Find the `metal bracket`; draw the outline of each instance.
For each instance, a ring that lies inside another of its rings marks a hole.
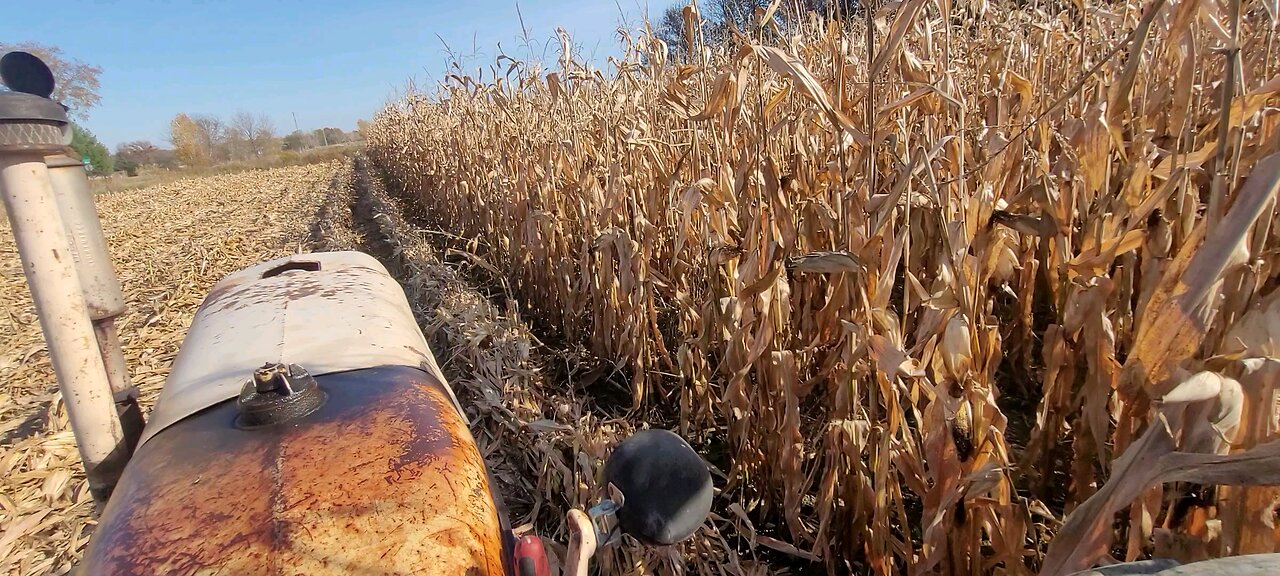
[[[619,489],[610,482],[607,487],[610,497],[603,500],[588,510],[587,514],[596,533],[597,549],[618,542],[621,536],[621,532],[616,514],[623,506],[625,498]]]

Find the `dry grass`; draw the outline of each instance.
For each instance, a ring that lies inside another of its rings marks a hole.
[[[648,35],[624,36],[625,57],[594,71],[565,56],[553,71],[504,56],[480,77],[454,73],[432,94],[414,94],[379,114],[368,151],[397,191],[418,204],[425,220],[452,236],[517,299],[520,313],[563,350],[578,347],[626,373],[579,372],[561,397],[602,397],[621,378],[632,410],[625,419],[605,400],[584,416],[582,398],[565,404],[538,397],[511,421],[540,423],[494,433],[531,452],[518,471],[537,491],[526,520],[554,526],[559,512],[597,496],[600,443],[639,423],[678,428],[724,470],[716,517],[682,553],[623,550],[605,559],[606,573],[643,572],[646,557],[707,572],[748,573],[735,549],[820,560],[831,570],[882,573],[1062,573],[1114,555],[1130,559],[1156,553],[1189,559],[1276,545],[1261,518],[1245,517],[1246,503],[1268,502],[1271,492],[1217,490],[1199,484],[1275,482],[1271,468],[1251,475],[1198,473],[1208,454],[1244,451],[1267,439],[1277,357],[1277,247],[1275,188],[1280,176],[1274,25],[1263,4],[1191,0],[1095,5],[951,3],[905,0],[876,13],[871,35],[861,24],[807,21],[794,33],[769,24],[745,32],[734,47],[701,47],[691,63],[674,63]]]
[[[104,194],[96,197],[113,258],[128,299],[129,310],[119,326],[132,379],[140,385],[145,409],[152,407],[196,309],[211,286],[225,274],[257,262],[295,252],[305,247],[314,216],[340,163],[328,163],[192,179],[129,192]],[[6,219],[0,225],[0,300],[5,314],[0,319],[0,489],[0,574],[31,575],[68,573],[92,530],[93,505]]]

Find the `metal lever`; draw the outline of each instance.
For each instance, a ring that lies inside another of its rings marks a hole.
[[[608,489],[610,497],[593,506],[586,512],[576,509],[570,510],[566,518],[570,533],[570,537],[564,570],[565,576],[587,576],[591,559],[601,548],[620,541],[621,533],[617,515],[625,500],[623,494],[610,482]]]

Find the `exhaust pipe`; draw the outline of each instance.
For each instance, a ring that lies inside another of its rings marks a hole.
[[[106,368],[89,311],[68,235],[44,157],[63,153],[70,141],[69,122],[64,109],[45,95],[15,91],[0,93],[0,191],[67,410],[95,501],[105,502],[128,460],[128,447],[108,380]],[[15,61],[11,52],[0,65],[6,83],[13,87],[15,75],[19,81],[38,75],[21,56]],[[49,78],[48,87],[52,89],[52,75],[41,65]]]
[[[102,227],[95,208],[84,163],[66,153],[45,157],[56,201],[66,232],[100,353],[103,358],[107,378],[121,423],[128,457],[132,455],[142,433],[144,424],[136,386],[131,384],[114,320],[127,311],[125,297],[111,261]]]

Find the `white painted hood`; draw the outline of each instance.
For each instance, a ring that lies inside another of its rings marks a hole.
[[[385,365],[419,367],[449,387],[413,316],[401,286],[374,257],[358,252],[330,252],[294,255],[260,264],[227,276],[212,288],[194,319],[142,437],[143,443],[177,421],[215,404],[237,397],[243,385],[250,380],[253,370],[268,363],[298,364],[314,376]]]

